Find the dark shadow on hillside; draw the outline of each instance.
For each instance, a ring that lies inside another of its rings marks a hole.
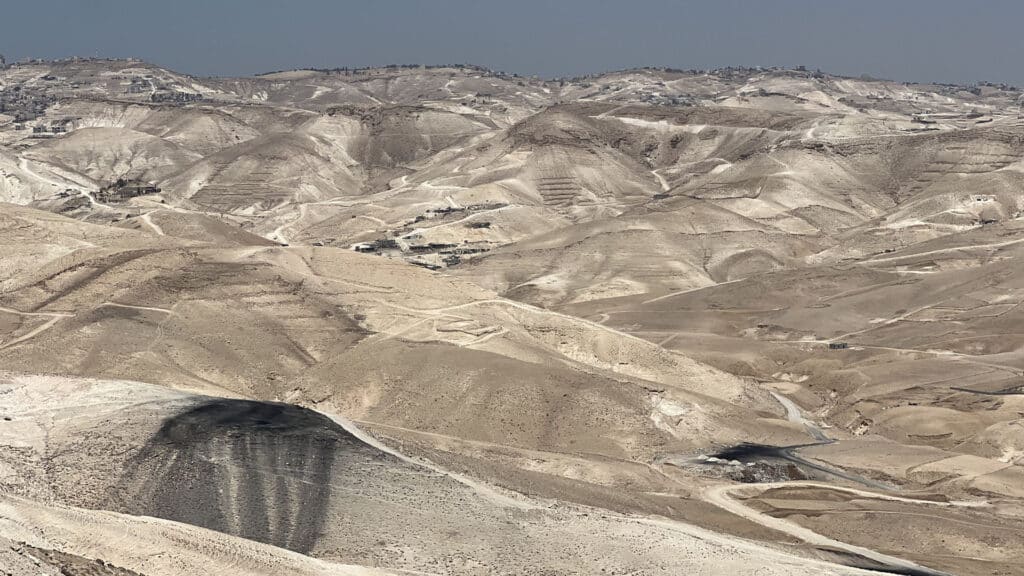
[[[332,498],[332,476],[344,468],[359,469],[369,461],[392,458],[377,449],[367,446],[323,414],[287,404],[210,398],[165,421],[127,468],[122,485],[119,506],[134,514],[142,514],[196,525],[304,553],[309,552],[320,536]]]

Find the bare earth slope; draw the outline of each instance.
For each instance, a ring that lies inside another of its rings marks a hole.
[[[452,571],[506,574],[538,574],[552,571],[617,572],[640,568],[653,574],[710,573],[710,566],[738,574],[766,573],[755,566],[770,556],[775,574],[853,573],[686,526],[495,494],[372,447],[323,414],[290,405],[189,396],[156,386],[125,382],[13,376],[4,379],[4,466],[19,473],[0,501],[5,530],[39,548],[60,545],[63,552],[117,558],[112,563],[153,574],[172,573],[205,557],[217,562],[230,546],[236,558],[231,573],[259,573],[273,568],[312,573],[372,574],[377,571],[316,561],[281,550],[291,550],[330,561],[343,558],[361,563],[440,573]],[[160,538],[177,537],[182,543],[169,548],[174,563],[139,558],[139,550],[126,551],[98,540],[102,531],[119,524],[126,538],[152,550],[168,545]],[[89,511],[99,508],[135,514],[131,516]],[[83,530],[77,523],[92,518],[96,525]],[[176,521],[162,522],[136,515]]]
[[[1024,515],[1024,345],[1020,325],[1024,141],[1020,90],[1004,85],[917,85],[780,69],[632,70],[550,81],[506,75],[471,66],[283,71],[249,78],[195,78],[134,60],[71,60],[0,67],[0,440],[0,559],[15,573],[173,574],[210,569],[225,573],[675,574],[856,573],[862,569],[909,574],[1012,574],[1024,557],[1019,538]]]

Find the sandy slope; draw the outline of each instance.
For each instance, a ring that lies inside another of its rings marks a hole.
[[[552,568],[577,574],[642,568],[654,574],[693,573],[765,574],[765,558],[771,558],[771,574],[855,573],[683,524],[623,515],[519,497],[493,499],[493,490],[477,482],[459,483],[409,460],[375,456],[361,463],[359,453],[373,454],[377,449],[360,443],[343,448],[339,457],[351,471],[336,470],[329,477],[329,499],[319,502],[329,516],[307,554],[337,562],[353,562],[434,572],[541,573]],[[100,557],[116,565],[152,575],[212,566],[224,573],[270,573],[289,569],[301,573],[376,573],[365,569],[332,564],[220,533],[237,530],[227,527],[216,533],[182,523],[65,506],[65,502],[100,503],[88,495],[112,494],[105,506],[149,507],[154,491],[145,491],[135,503],[123,498],[116,470],[129,470],[152,448],[144,447],[147,429],[168,437],[151,446],[181,445],[203,450],[210,442],[181,436],[202,434],[207,423],[189,406],[208,401],[160,387],[130,382],[5,375],[1,411],[8,419],[0,430],[6,450],[3,467],[18,473],[7,481],[1,505],[0,533],[6,538],[89,557]],[[255,467],[266,479],[295,474],[295,463],[267,461],[278,437],[321,433],[273,415],[268,422],[230,424],[232,437],[241,434],[244,453],[219,452],[202,482],[215,482],[233,466]],[[203,498],[183,475],[170,485],[178,507],[202,505]],[[251,481],[240,478],[229,482],[236,494],[228,506],[265,505],[271,502],[251,502]],[[103,446],[114,439],[119,446],[142,446],[112,456]],[[188,453],[180,452],[162,461],[191,466]],[[227,417],[222,410],[210,414],[221,427]],[[260,436],[265,425],[278,428],[274,436]],[[204,513],[198,507],[191,520],[200,523]],[[149,475],[146,482],[162,481],[160,475]],[[311,520],[300,514],[297,523]],[[48,453],[52,464],[42,464]],[[380,476],[380,466],[391,471]]]
[[[750,571],[764,550],[676,522],[793,545],[801,552],[849,564],[867,560],[796,542],[890,556],[955,573],[988,574],[1014,561],[1001,551],[1003,527],[1019,523],[1024,458],[1020,267],[1024,134],[1017,90],[1004,86],[939,86],[846,78],[797,70],[630,70],[556,82],[514,77],[472,67],[289,71],[248,78],[194,78],[136,61],[78,61],[19,64],[0,70],[5,99],[38,119],[0,124],[0,201],[0,274],[0,365],[11,370],[153,383],[55,386],[71,398],[104,398],[77,408],[44,393],[40,416],[5,423],[21,450],[81,439],[46,456],[69,476],[41,475],[32,458],[5,472],[5,483],[51,509],[7,498],[5,507],[43,523],[64,503],[169,518],[351,564],[461,573],[538,570]],[[993,506],[936,515],[901,499],[859,504],[803,484],[786,499],[723,500],[737,482],[806,480],[891,487],[889,498],[962,500],[982,496]],[[259,403],[210,405],[237,421],[178,446],[174,422],[203,420],[204,411],[182,413],[172,390]],[[380,450],[340,456],[353,438],[301,409],[267,408],[266,400],[305,406],[378,433]],[[180,505],[160,484],[188,485],[198,472],[212,481],[195,487],[197,506]],[[162,189],[131,198],[100,192],[120,178]],[[134,451],[144,454],[127,481],[104,466]],[[70,414],[64,436],[37,436],[57,413]],[[316,425],[266,429],[266,411]],[[526,510],[506,511],[505,489],[531,494]],[[365,474],[336,473],[326,454],[353,461]],[[317,504],[330,489],[349,494],[348,507]],[[328,528],[293,522],[313,507]],[[811,565],[780,556],[772,564],[779,572]],[[145,389],[155,404],[140,408],[124,399]],[[82,556],[99,543],[77,541],[68,553]],[[920,530],[932,518],[942,518],[944,532]],[[738,453],[743,460],[707,460],[712,453]],[[936,537],[958,543],[944,552]]]

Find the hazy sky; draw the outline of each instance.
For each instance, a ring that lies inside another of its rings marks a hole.
[[[570,75],[647,65],[697,69],[730,65],[801,66],[850,75],[868,74],[900,80],[966,82],[989,80],[1024,85],[1024,2],[1013,0],[712,0],[697,2],[678,0],[551,0],[374,0],[352,1],[310,0],[0,0],[0,51],[9,61],[26,57],[55,58],[69,56],[137,57],[183,72],[202,75],[241,75],[288,68],[382,65],[392,63],[473,63],[509,72],[547,76]]]

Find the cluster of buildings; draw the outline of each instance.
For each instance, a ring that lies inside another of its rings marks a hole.
[[[58,134],[68,133],[74,126],[74,119],[70,118],[62,118],[52,120],[48,122],[42,121],[32,126],[32,133],[33,137],[43,137]],[[22,128],[25,126],[20,126],[16,123],[16,128]]]
[[[153,92],[150,96],[150,101],[156,103],[175,103],[182,104],[196,102],[203,100],[203,95],[198,93],[181,92],[167,89],[160,89]]]
[[[134,197],[159,193],[161,189],[153,185],[133,180],[128,180],[120,178],[111,184],[100,189],[97,194],[97,198],[101,201],[108,202],[124,201]]]
[[[56,97],[43,90],[33,89],[18,85],[0,90],[0,114],[5,114],[13,117],[15,123],[25,123],[36,119],[43,115],[48,107],[56,102]]]

